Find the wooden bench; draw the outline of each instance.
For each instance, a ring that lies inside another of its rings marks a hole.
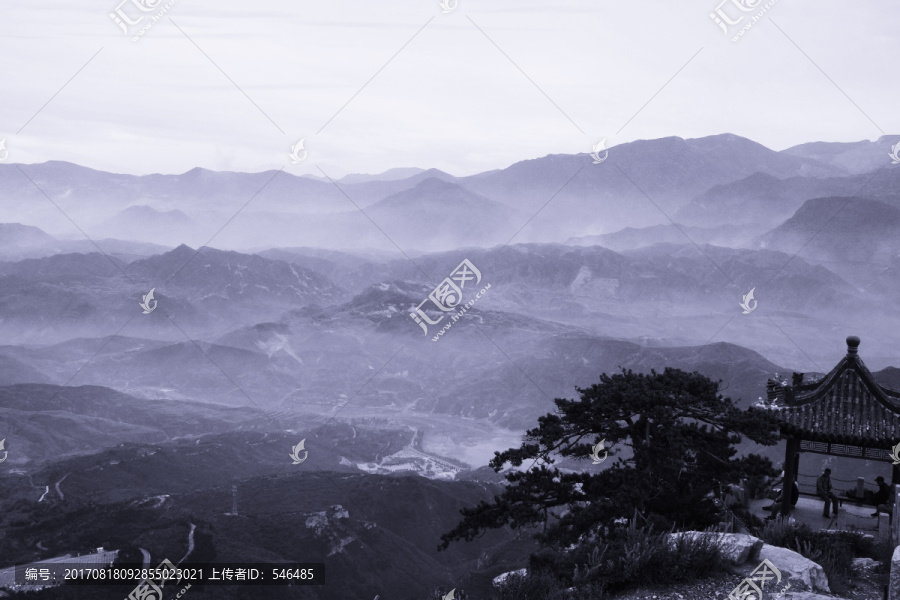
[[[862,499],[847,495],[845,491],[837,495],[839,505],[839,509],[843,507],[844,502],[861,507],[871,507],[874,511],[876,505],[867,502]],[[801,491],[799,495],[822,500],[816,493]]]

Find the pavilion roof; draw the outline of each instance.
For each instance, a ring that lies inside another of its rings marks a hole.
[[[859,338],[852,336],[847,338],[848,353],[823,379],[812,384],[801,385],[794,388],[795,399],[790,406],[773,408],[783,434],[795,436],[805,440],[888,448],[900,441],[900,392],[878,384],[857,353]]]

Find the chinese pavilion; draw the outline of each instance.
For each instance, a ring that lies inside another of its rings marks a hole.
[[[769,400],[786,400],[787,406],[773,406],[772,410],[779,422],[782,435],[787,438],[784,467],[786,482],[795,480],[798,470],[800,453],[808,452],[894,463],[891,450],[900,440],[900,392],[878,384],[858,355],[859,338],[851,335],[847,340],[848,354],[820,381],[804,384],[802,374],[795,374],[793,386],[788,387],[769,381]],[[790,494],[783,494],[782,514],[790,514]],[[900,469],[894,464],[891,484],[900,484]]]

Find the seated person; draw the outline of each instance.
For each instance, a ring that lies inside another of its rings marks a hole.
[[[771,515],[766,519],[769,520],[774,519],[781,507],[782,499],[783,498],[781,489],[779,492],[773,504],[764,508],[764,510],[771,510]],[[800,492],[798,484],[794,479],[791,492],[791,506],[795,508],[799,500],[799,496]]]
[[[891,514],[893,509],[892,492],[891,487],[886,484],[884,478],[881,476],[877,476],[875,480],[879,490],[873,495],[873,501],[876,505],[876,512],[870,516],[878,517],[881,512]]]
[[[765,493],[767,488],[767,477],[760,475],[747,478],[747,493],[752,501],[753,500],[765,497]]]
[[[744,488],[739,485],[731,484],[728,485],[724,500],[726,506],[730,508],[733,507],[747,507],[747,501]]]
[[[781,471],[779,477],[767,485],[765,497],[773,500],[779,496],[781,490],[777,487],[782,485],[784,478],[784,471]],[[769,506],[764,509],[768,510]]]

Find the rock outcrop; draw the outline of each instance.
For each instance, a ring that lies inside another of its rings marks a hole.
[[[784,592],[783,599],[802,598],[803,592],[831,594],[827,578],[822,567],[813,561],[792,550],[766,544],[760,539],[750,535],[712,532],[682,532],[669,535],[673,544],[682,536],[694,539],[708,537],[718,542],[721,546],[724,557],[748,576],[766,560],[779,572],[767,581],[764,591],[766,595]]]
[[[830,590],[824,570],[820,565],[790,549],[764,544],[760,552],[760,561],[767,560],[779,570],[783,576],[782,585],[789,583],[792,590],[801,591],[819,592],[830,594]]]

